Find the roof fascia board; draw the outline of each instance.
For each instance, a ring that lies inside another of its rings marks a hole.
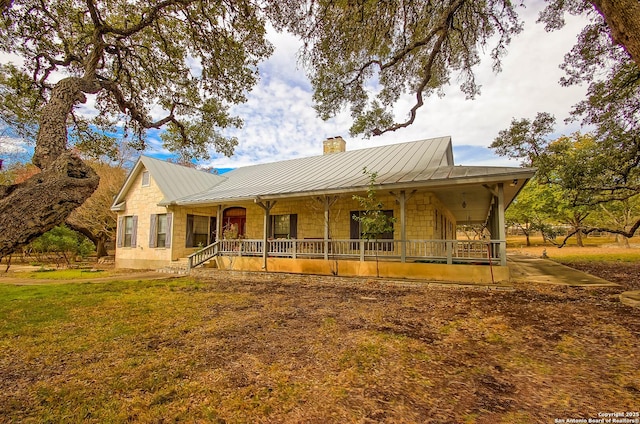
[[[140,156],[132,169],[126,179],[125,182],[116,196],[112,204],[112,208],[114,208],[123,204],[124,204],[126,195],[130,189],[133,184],[133,181],[144,165],[142,163],[142,156]]]
[[[440,188],[448,186],[456,186],[476,184],[505,182],[516,178],[529,180],[536,172],[530,168],[511,173],[491,176],[461,177],[434,181],[428,181],[388,184],[376,184],[375,189],[391,190],[414,189],[422,188],[426,189],[433,188]],[[263,194],[252,196],[222,198],[213,200],[204,200],[192,202],[188,201],[175,201],[167,203],[160,203],[161,206],[176,205],[182,206],[195,205],[217,204],[235,202],[253,201],[258,197],[263,200],[274,200],[290,198],[330,195],[348,194],[367,191],[368,185],[343,188],[285,193]]]

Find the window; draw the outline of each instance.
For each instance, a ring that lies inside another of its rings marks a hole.
[[[130,247],[132,246],[133,224],[133,218],[134,217],[130,216],[125,217],[124,243],[124,247]]]
[[[365,211],[350,211],[350,239],[354,240],[363,238],[363,232],[362,223],[354,217],[361,217]],[[393,250],[393,243],[385,242],[379,242],[376,249],[386,251]],[[386,239],[391,240],[393,239],[393,229],[391,231],[380,234],[377,238],[378,240],[382,240]],[[389,219],[393,218],[393,210],[384,210],[380,212],[385,214]],[[351,249],[359,249],[357,243],[352,243]]]
[[[288,238],[293,239],[297,238],[297,214],[289,214],[285,215],[271,215],[270,224],[270,232],[269,236],[272,238]]]
[[[207,216],[191,215],[187,215],[187,228],[186,247],[192,247],[207,246],[209,243],[209,226],[210,218]]]
[[[167,228],[167,217],[165,213],[161,215],[157,215],[157,247],[165,247],[166,242]]]
[[[154,248],[170,247],[171,243],[171,228],[172,214],[153,214],[150,218],[150,239],[149,247]]]
[[[118,218],[117,247],[136,247],[137,225],[137,216],[132,215],[130,216],[122,216]]]
[[[149,171],[143,171],[142,176],[142,186],[145,187],[149,186],[150,184],[150,176]]]

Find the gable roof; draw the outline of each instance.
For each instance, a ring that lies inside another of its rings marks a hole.
[[[450,136],[343,152],[243,167],[226,173],[227,180],[208,190],[177,199],[174,203],[181,205],[214,202],[253,199],[260,196],[264,197],[280,195],[301,195],[329,191],[343,191],[347,189],[360,189],[369,185],[369,177],[362,172],[364,168],[377,174],[376,182],[383,185],[423,180],[431,176],[436,168],[453,166],[453,154]]]
[[[226,180],[224,177],[184,166],[171,163],[145,156],[140,156],[115,199],[111,209],[114,210],[123,210],[126,193],[129,191],[138,175],[145,170],[149,171],[150,175],[154,180],[162,193],[164,197],[158,204],[169,204],[182,197],[192,195],[206,190]]]
[[[112,210],[124,210],[124,201],[134,179],[142,169],[147,168],[162,190],[164,197],[157,205],[205,205],[308,196],[335,195],[364,191],[369,186],[369,176],[363,173],[363,168],[377,173],[376,184],[386,190],[426,189],[434,193],[459,220],[470,223],[483,223],[492,204],[493,188],[498,183],[503,183],[505,207],[509,205],[522,187],[535,173],[535,168],[476,166],[454,166],[451,137],[440,137],[410,142],[242,167],[220,176],[143,156],[136,165],[115,200]]]

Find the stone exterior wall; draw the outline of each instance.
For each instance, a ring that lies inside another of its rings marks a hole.
[[[116,247],[115,266],[121,268],[156,268],[168,265],[172,258],[172,248],[149,248],[151,214],[164,214],[169,212],[167,208],[156,205],[162,200],[163,195],[152,177],[150,177],[149,186],[142,186],[142,178],[143,172],[140,172],[133,182],[132,188],[127,196],[125,210],[118,213],[118,217],[127,216],[138,216],[137,227],[136,247]],[[178,242],[172,234],[172,240]]]
[[[198,249],[186,247],[186,223],[188,214],[215,217],[218,211],[218,205],[198,207],[186,207],[172,206],[168,209],[156,205],[164,197],[151,177],[149,187],[141,187],[141,177],[139,175],[126,199],[126,210],[118,215],[138,215],[138,248],[118,248],[116,254],[116,266],[131,268],[150,268],[168,266],[174,261],[185,258]],[[410,240],[439,239],[455,239],[456,222],[452,215],[434,194],[429,192],[417,192],[412,194],[407,193],[406,208],[406,237]],[[322,239],[324,235],[324,202],[316,198],[302,198],[278,200],[269,214],[273,215],[297,214],[297,239]],[[352,211],[363,210],[350,193],[336,197],[330,209],[329,220],[330,239],[350,239],[350,224]],[[173,212],[172,239],[171,248],[149,248],[150,214]],[[263,239],[264,210],[252,201],[223,205],[223,210],[233,207],[242,207],[246,209],[246,239]],[[394,195],[381,191],[376,194],[386,210],[393,210],[393,215],[396,219],[394,226],[394,239],[401,240],[400,206]],[[363,197],[367,193],[360,193]]]

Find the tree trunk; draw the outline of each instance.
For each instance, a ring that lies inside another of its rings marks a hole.
[[[531,246],[530,237],[529,231],[524,231],[524,232],[526,239],[526,246],[529,247]]]
[[[52,91],[50,100],[43,107],[39,123],[39,128],[32,163],[41,169],[45,169],[67,150],[67,119],[75,104],[87,102],[83,91],[94,92],[95,88],[92,84],[80,78],[70,77],[61,80],[55,85]]]
[[[39,236],[65,221],[71,212],[85,201],[97,189],[99,178],[95,171],[78,157],[67,150],[67,120],[75,104],[86,101],[85,92],[92,93],[99,91],[100,87],[97,80],[70,77],[61,80],[54,86],[49,102],[42,108],[36,145],[32,162],[43,171],[17,185],[0,187],[0,258],[28,244]]]
[[[106,238],[103,236],[99,237],[98,237],[96,245],[96,254],[97,258],[101,258],[105,256],[108,256],[108,252],[106,248]]]
[[[624,47],[636,64],[640,67],[640,2],[637,0],[592,0],[591,2],[598,11],[604,18],[611,31],[613,42]]]
[[[7,9],[12,5],[13,0],[0,0],[0,13],[4,12]]]
[[[19,184],[4,188],[0,202],[0,257],[5,256],[28,244],[36,238],[64,221],[70,213],[87,199],[97,187],[99,179],[91,167],[83,163],[78,157],[66,152],[57,159],[47,168],[40,173]]]
[[[583,238],[583,234],[581,230],[579,228],[578,231],[576,233],[576,242],[578,247],[584,247]]]
[[[630,248],[629,239],[625,236],[620,234],[616,234],[616,240],[617,242],[621,247],[629,249]]]

